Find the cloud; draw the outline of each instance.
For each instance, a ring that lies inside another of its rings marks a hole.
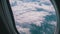
[[[58,21],[50,21],[49,23],[52,25],[56,26],[58,24],[56,22]]]
[[[27,28],[23,28],[17,25],[16,27],[18,31],[20,34],[25,33],[26,34],[30,34],[29,30],[31,29]]]
[[[15,16],[16,21],[18,21],[20,23],[27,23],[31,24],[34,23],[32,24],[41,25],[39,24],[45,20],[44,16],[46,16],[50,14],[46,12],[36,12],[30,11],[32,12],[27,12],[22,14],[22,15]]]
[[[38,25],[42,25],[40,23],[44,21],[45,17],[44,19],[44,16],[50,15],[49,11],[54,11],[53,7],[52,6],[48,6],[44,5],[40,6],[40,5],[36,3],[38,2],[28,2],[30,3],[25,3],[19,4],[16,6],[12,7],[13,13],[16,21],[18,21],[20,23],[25,23],[26,22],[32,24],[32,23]],[[43,8],[43,9],[48,11],[49,12],[43,11],[39,11],[41,12],[36,11],[37,9],[35,8]]]
[[[15,21],[16,21],[20,24],[26,23],[30,24],[34,24],[38,26],[41,26],[41,23],[43,23],[45,19],[45,18],[47,15],[51,15],[52,14],[48,12],[56,13],[55,12],[55,10],[53,6],[50,1],[51,0],[9,0],[11,5],[12,10],[14,15]],[[20,26],[16,25],[17,28],[20,33],[23,32],[25,33],[26,31],[26,34],[30,34],[29,30],[31,29],[27,28],[23,28]],[[53,20],[51,23],[52,24],[56,24]],[[16,1],[16,6],[15,4]],[[39,8],[39,12],[38,10]],[[40,10],[41,8],[41,12]],[[47,5],[48,4],[50,5]],[[12,6],[13,5],[15,6]],[[37,8],[38,8],[38,9],[37,10]]]

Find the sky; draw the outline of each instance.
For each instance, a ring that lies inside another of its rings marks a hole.
[[[54,26],[56,26],[56,13],[55,13],[55,10],[52,3],[50,2],[50,0],[9,0],[10,1],[10,5],[11,5],[12,11],[14,16],[14,18],[16,22],[16,27],[17,29],[21,34],[31,34],[31,32],[29,31],[31,26],[30,24],[35,24],[36,26],[41,26],[42,23],[47,22],[50,24],[54,25]],[[48,18],[45,17],[49,16]],[[51,18],[50,16],[52,16]],[[52,19],[51,21],[50,19]],[[17,24],[19,24],[17,25]],[[25,26],[23,27],[23,26]],[[54,16],[55,16],[55,17]],[[48,21],[49,20],[49,21]],[[21,24],[22,24],[22,25]],[[25,27],[25,28],[24,28]],[[44,34],[45,34],[45,33]]]

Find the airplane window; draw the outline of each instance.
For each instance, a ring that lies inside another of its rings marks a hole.
[[[14,17],[16,26],[17,29],[20,34],[54,34],[56,26],[57,26],[56,13],[54,12],[56,12],[53,5],[50,0],[9,0],[11,7]]]

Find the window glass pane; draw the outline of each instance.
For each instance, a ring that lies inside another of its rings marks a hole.
[[[11,7],[14,17],[16,26],[17,29],[20,34],[54,34],[57,23],[56,19],[56,15],[55,10],[53,6],[53,5],[50,0],[9,0]]]

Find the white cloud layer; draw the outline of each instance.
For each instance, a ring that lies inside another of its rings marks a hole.
[[[34,12],[30,11],[32,12],[27,12],[21,15],[17,16],[15,15],[16,22],[17,21],[20,23],[31,23],[29,24],[34,23],[32,24],[40,25],[40,23],[44,21],[45,18],[43,17],[49,15],[49,13],[45,12]]]
[[[15,20],[19,22],[19,23],[23,23],[27,22],[31,24],[32,23],[37,25],[41,25],[39,24],[44,21],[44,16],[51,15],[49,13],[49,11],[54,11],[53,7],[51,6],[42,5],[41,7],[38,3],[39,2],[33,2],[25,3],[21,3],[19,4],[20,1],[16,2],[18,3],[17,6],[12,7],[13,12],[14,14]],[[48,12],[42,11],[39,12],[35,10],[37,9],[35,8],[42,8],[48,11]],[[34,10],[36,11],[31,11]]]
[[[15,6],[11,6],[14,15],[15,21],[19,22],[19,23],[29,23],[29,24],[32,24],[33,23],[33,24],[36,24],[37,26],[41,26],[41,23],[43,23],[43,21],[46,19],[44,17],[48,15],[51,15],[49,12],[55,13],[55,11],[53,5],[51,4],[50,0],[36,0],[41,2],[29,2],[30,0],[9,0],[11,5],[12,5],[12,2],[14,4],[16,2],[16,5]],[[29,28],[22,28],[23,27],[17,26],[18,31],[26,32],[26,34],[29,34],[30,32],[29,32]],[[47,11],[36,11],[37,10],[36,8],[41,8]],[[46,2],[52,5],[51,5],[48,6],[48,5],[45,5],[44,2]],[[40,3],[41,5],[39,5]],[[55,23],[55,22],[52,22]],[[31,0],[32,1],[32,0]]]
[[[16,26],[18,31],[20,32],[20,34],[24,33],[27,34],[32,34],[28,31],[31,29],[27,28],[23,28],[19,26]]]

